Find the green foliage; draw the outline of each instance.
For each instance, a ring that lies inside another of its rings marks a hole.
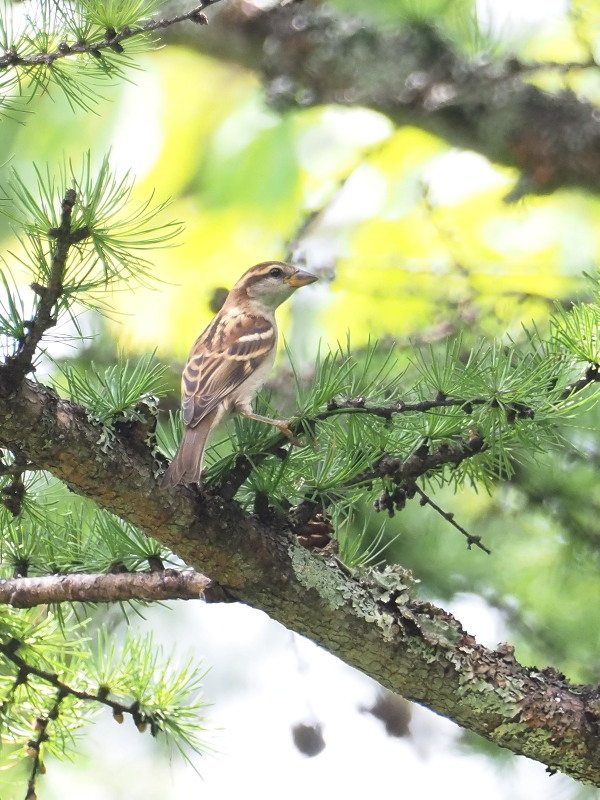
[[[2,337],[3,350],[7,350],[6,346],[10,340],[20,340],[24,337],[26,332],[24,322],[26,320],[24,303],[22,298],[20,297],[18,288],[15,284],[13,278],[7,270],[5,266],[0,269],[0,277],[3,287],[3,296],[0,302],[0,337]]]
[[[136,704],[136,713],[140,715],[141,721],[138,725],[142,730],[147,723],[153,736],[160,734],[166,737],[167,744],[174,745],[183,756],[188,758],[191,752],[201,752],[208,749],[202,737],[204,731],[201,721],[206,704],[201,697],[201,685],[204,674],[196,661],[189,659],[179,666],[173,654],[165,656],[162,647],[155,642],[151,634],[143,638],[136,638],[128,635],[120,647],[115,647],[114,639],[105,632],[100,634],[93,654],[90,672],[96,685],[110,688],[110,697],[124,703],[131,697]]]
[[[572,353],[574,357],[584,364],[600,364],[600,306],[595,302],[594,304],[578,304],[568,311],[559,307],[553,320],[553,336],[557,343]]]
[[[593,400],[593,394],[582,393],[573,398],[567,388],[578,373],[570,352],[547,346],[532,334],[521,350],[486,342],[467,352],[459,338],[435,349],[417,350],[409,365],[401,370],[393,353],[377,344],[368,346],[364,352],[352,354],[349,347],[318,356],[310,385],[301,380],[296,368],[297,407],[301,412],[295,430],[303,430],[304,447],[290,447],[284,457],[275,447],[279,435],[255,420],[235,418],[232,450],[253,458],[256,465],[243,492],[249,503],[257,491],[265,493],[282,508],[305,500],[316,502],[325,512],[340,503],[349,509],[366,500],[372,502],[388,481],[377,477],[376,464],[384,453],[407,459],[425,444],[430,449],[467,441],[477,433],[485,446],[457,466],[451,459],[424,473],[424,482],[441,486],[451,483],[456,491],[465,485],[482,485],[489,489],[498,477],[511,478],[518,464],[561,442],[560,426]],[[229,455],[208,470],[208,480],[216,480],[233,464]],[[277,411],[266,404],[260,413],[275,415]],[[323,410],[333,400],[333,407]]]
[[[0,17],[0,49],[5,53],[12,50],[25,62],[12,63],[0,69],[0,109],[5,113],[22,113],[26,106],[23,101],[50,92],[55,88],[61,91],[72,109],[94,110],[98,102],[103,99],[100,89],[117,79],[126,79],[127,71],[136,65],[133,55],[148,47],[149,36],[142,31],[124,46],[105,47],[106,31],[120,31],[126,26],[134,27],[157,8],[156,0],[128,0],[122,3],[114,2],[103,3],[98,0],[77,0],[74,4],[44,0],[28,6],[26,14],[17,12],[7,0],[3,0],[3,8]],[[42,54],[54,54],[65,44],[69,47],[83,46],[87,51],[46,61],[34,58]]]
[[[110,312],[107,291],[127,280],[131,288],[148,283],[151,264],[141,253],[168,245],[180,231],[178,223],[159,220],[167,203],[152,205],[150,200],[135,207],[131,201],[132,185],[128,174],[118,180],[111,171],[108,156],[103,159],[98,169],[94,170],[89,151],[76,171],[70,162],[64,163],[57,176],[47,167],[43,171],[35,165],[36,187],[32,190],[13,168],[4,190],[7,197],[0,210],[15,226],[20,245],[0,267],[5,297],[0,306],[0,332],[5,352],[16,350],[28,329],[28,321],[36,315],[40,302],[39,290],[29,302],[33,307],[30,311],[15,278],[24,271],[37,287],[48,285],[57,250],[53,232],[60,228],[62,202],[67,189],[72,188],[77,192],[71,220],[71,230],[78,235],[78,241],[69,248],[61,283],[61,291],[55,303],[55,325],[69,317],[75,328],[75,340],[81,335],[78,316],[82,308],[90,307]],[[158,382],[159,374],[156,370],[144,378],[140,368],[132,373],[129,389],[143,388],[143,382],[147,377],[150,386]],[[85,399],[85,381],[70,373],[71,388]],[[119,391],[114,370],[105,380],[113,384],[111,391]],[[124,398],[115,396],[112,401],[120,404]],[[106,401],[100,401],[101,408],[107,409]],[[124,379],[130,379],[128,371]]]
[[[596,483],[600,425],[594,403],[600,317],[597,302],[571,304],[572,275],[597,257],[595,200],[566,193],[508,209],[500,203],[515,175],[494,171],[492,189],[452,194],[445,204],[429,192],[429,171],[435,159],[445,159],[444,142],[406,125],[396,132],[374,113],[324,108],[281,117],[263,108],[262,95],[250,76],[169,46],[152,64],[165,119],[149,139],[163,140],[163,150],[139,160],[147,182],[183,192],[178,209],[188,218],[187,249],[170,247],[180,226],[164,221],[165,203],[134,200],[131,176],[116,177],[106,156],[96,167],[92,158],[35,168],[35,187],[15,167],[5,182],[4,213],[16,227],[0,272],[0,330],[6,355],[25,337],[40,302],[22,283],[47,284],[64,193],[70,186],[78,193],[71,226],[85,234],[71,249],[55,316],[73,320],[76,332],[47,333],[42,343],[79,342],[79,310],[89,306],[110,317],[126,308],[129,341],[136,338],[143,318],[145,335],[167,349],[187,346],[186,318],[196,329],[215,284],[231,285],[248,259],[279,252],[307,211],[315,210],[324,252],[338,255],[336,282],[325,312],[293,318],[304,340],[310,326],[334,341],[351,321],[353,346],[322,347],[313,365],[294,366],[295,392],[265,394],[257,403],[258,412],[278,417],[285,403],[297,414],[292,427],[304,446],[292,447],[267,425],[238,417],[208,449],[205,479],[211,489],[245,458],[252,464],[236,498],[249,510],[261,495],[281,514],[321,512],[338,541],[340,559],[352,568],[395,560],[415,569],[427,598],[477,591],[515,626],[526,662],[546,657],[585,680],[598,678],[588,638],[597,641],[598,626],[572,623],[595,595],[598,560]],[[106,45],[106,37],[154,12],[155,2],[42,1],[28,11],[35,16],[9,30],[20,3],[0,14],[0,47],[25,57],[79,41],[89,50],[46,64],[9,66],[0,72],[2,109],[17,108],[19,90],[32,113],[42,108],[45,122],[34,132],[53,155],[57,140],[68,151],[91,130],[79,112],[95,108],[104,88],[127,77],[133,54],[149,43],[146,35],[124,42],[125,53]],[[178,668],[150,639],[127,638],[120,649],[99,614],[100,637],[91,643],[70,609],[7,613],[0,621],[0,642],[22,641],[17,652],[35,667],[58,673],[92,694],[105,687],[116,704],[133,705],[134,724],[165,734],[182,751],[201,748],[200,668],[189,662]],[[152,562],[176,562],[176,557],[136,528],[77,496],[42,472],[25,471],[19,513],[0,509],[0,573],[3,577],[147,569]],[[85,366],[77,352],[71,360],[51,362],[53,385],[114,435],[123,420],[147,422],[164,387],[165,370],[150,357],[119,356],[114,364]],[[469,56],[494,53],[498,44],[480,23],[471,0],[336,1],[339,9],[421,34],[424,45],[435,48],[442,39]],[[9,719],[5,742],[14,745],[11,758],[21,758],[23,744],[35,736],[32,720],[51,716],[58,700],[56,686],[38,675],[17,684],[14,663],[0,659],[0,708]],[[97,702],[62,697],[44,751],[73,754],[78,726]],[[434,510],[415,501],[414,484],[457,513],[468,528],[493,541],[493,563],[481,554],[465,556],[464,542]],[[347,184],[366,175],[375,183],[341,226],[325,212]],[[172,457],[181,434],[178,412],[158,424],[158,447]],[[159,295],[145,291],[158,279],[150,250],[164,246],[162,272],[185,286],[177,296],[164,284]],[[20,159],[31,152],[29,139],[3,129],[2,149]],[[424,467],[406,479],[377,469],[383,457]],[[15,459],[5,454],[0,485],[7,503],[16,484]],[[154,124],[150,90],[143,97],[140,126]],[[98,118],[92,148],[116,134]],[[533,317],[542,332],[524,333],[520,325]],[[202,74],[192,94],[181,75]],[[132,122],[128,97],[115,116]],[[442,456],[461,446],[467,455],[458,461]],[[373,331],[386,337],[384,343],[363,345]],[[548,308],[555,296],[563,301],[550,319]],[[77,115],[66,123],[64,97]],[[395,517],[383,524],[373,505]]]
[[[160,420],[157,429],[157,442],[160,449],[171,459],[172,459],[177,449],[182,433],[182,421],[181,414],[179,411],[174,414],[170,411],[167,417]]]
[[[94,641],[85,635],[86,625],[71,621],[67,626],[50,612],[3,610],[0,619],[0,710],[2,714],[2,764],[5,768],[21,762],[28,744],[30,762],[38,749],[42,763],[46,754],[61,758],[74,756],[81,727],[105,705],[112,710],[117,723],[126,715],[131,717],[141,734],[148,729],[152,736],[163,737],[186,758],[191,753],[204,751],[201,720],[205,705],[201,692],[202,671],[191,659],[179,666],[172,655],[166,656],[150,635],[145,637],[127,636],[122,647],[117,648],[113,637],[101,632]],[[42,730],[43,738],[36,743],[36,731]]]
[[[389,556],[389,549],[393,544],[397,536],[390,539],[386,532],[386,523],[382,523],[376,532],[370,531],[367,521],[363,521],[362,526],[358,525],[356,518],[342,513],[339,517],[339,523],[335,525],[337,539],[339,547],[339,555],[342,562],[350,568],[378,567],[386,562]]]
[[[99,508],[94,504],[69,492],[62,483],[42,473],[26,473],[24,501],[20,513],[15,518],[7,508],[0,508],[0,526],[4,533],[0,545],[0,574],[7,578],[16,575],[66,574],[80,572],[104,572],[124,567],[130,571],[147,569],[153,557],[167,563],[171,557],[167,550],[126,522]],[[4,476],[0,480],[4,489],[10,480]]]
[[[105,423],[117,416],[132,420],[144,420],[148,409],[156,410],[157,396],[164,392],[167,368],[155,361],[154,354],[148,354],[143,356],[133,364],[121,353],[115,363],[101,372],[92,362],[88,369],[83,370],[77,365],[66,361],[59,366],[59,375],[55,377],[55,387],[64,389],[70,400],[85,407],[91,416]]]
[[[35,719],[48,720],[40,753],[42,762],[47,754],[64,758],[75,754],[80,728],[104,705],[110,705],[116,717],[129,713],[140,730],[162,738],[186,757],[191,753],[205,750],[201,720],[204,703],[199,692],[203,674],[198,664],[189,660],[179,668],[172,654],[166,657],[151,637],[128,636],[118,649],[114,636],[101,627],[97,643],[87,636],[91,624],[78,606],[71,609],[62,607],[21,611],[3,609],[0,620],[0,713],[2,717],[2,765],[23,765],[24,747],[34,738]],[[5,577],[98,572],[147,570],[149,564],[170,563],[171,553],[131,525],[66,490],[61,483],[42,474],[25,474],[25,499],[16,518],[5,508],[0,509],[0,528],[4,532],[0,545],[0,575]],[[58,689],[57,680],[66,683],[74,692]],[[29,677],[23,683],[18,680],[24,669]],[[12,652],[27,665],[10,660]],[[132,603],[137,611],[144,603]],[[24,766],[32,763],[31,753]],[[19,643],[13,651],[10,642]],[[94,609],[88,603],[87,614]],[[7,477],[0,480],[6,487]]]
[[[85,14],[91,23],[99,26],[104,29],[111,28],[119,31],[126,26],[132,26],[156,12],[160,5],[159,0],[109,0],[101,3],[96,0],[77,0],[76,6]]]
[[[109,156],[105,156],[96,170],[93,164],[89,150],[84,157],[80,168],[76,170],[71,162],[63,163],[57,176],[48,167],[43,171],[34,165],[37,187],[32,191],[13,168],[5,189],[8,199],[2,210],[27,235],[23,245],[32,249],[31,268],[37,280],[44,280],[49,272],[50,249],[48,242],[48,232],[59,227],[61,204],[66,188],[75,188],[77,198],[71,222],[73,230],[84,230],[88,233],[79,244],[75,256],[71,258],[64,282],[65,297],[69,300],[75,294],[80,301],[82,295],[100,289],[104,291],[119,280],[142,281],[147,277],[151,265],[140,253],[169,244],[180,233],[181,227],[178,223],[158,221],[167,203],[152,204],[151,198],[134,208],[131,199],[133,185],[129,172],[119,179],[111,172]]]

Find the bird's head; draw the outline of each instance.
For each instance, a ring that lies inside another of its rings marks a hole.
[[[288,263],[277,261],[266,261],[252,267],[240,278],[231,291],[230,296],[231,301],[237,303],[245,296],[255,305],[274,311],[278,306],[291,296],[296,289],[316,281],[317,277],[310,273]]]

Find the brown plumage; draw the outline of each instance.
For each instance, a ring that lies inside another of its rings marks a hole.
[[[200,483],[203,455],[209,433],[227,413],[234,411],[279,427],[283,433],[293,440],[287,421],[269,418],[254,414],[250,404],[256,392],[264,383],[272,367],[276,353],[277,329],[274,312],[296,289],[317,280],[315,276],[284,262],[270,261],[258,264],[247,271],[233,287],[220,311],[199,337],[192,348],[182,376],[182,400],[184,432],[180,446],[161,483],[162,489],[179,484]]]

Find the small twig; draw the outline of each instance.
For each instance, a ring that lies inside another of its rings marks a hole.
[[[62,699],[66,697],[71,696],[81,701],[96,702],[110,708],[117,719],[122,718],[123,714],[131,714],[138,725],[136,718],[140,718],[138,701],[133,701],[130,705],[126,705],[110,698],[110,691],[108,687],[100,686],[97,692],[93,692],[77,689],[61,680],[56,673],[41,668],[29,663],[17,653],[22,643],[16,639],[11,639],[0,645],[0,653],[17,667],[25,682],[29,676],[34,676],[55,688]]]
[[[12,450],[14,457],[14,463],[11,465],[4,465],[0,458],[0,475],[7,474],[12,475],[12,479],[1,490],[3,505],[16,517],[20,513],[25,495],[25,485],[23,479],[23,473],[32,467],[26,456],[16,448]]]
[[[435,450],[430,450],[427,445],[422,446],[406,459],[401,459],[384,453],[369,469],[363,471],[346,482],[344,486],[352,486],[370,481],[379,478],[391,479],[398,484],[407,480],[413,481],[430,470],[449,464],[457,465],[487,449],[487,445],[482,437],[471,434],[468,438],[450,442],[442,442]]]
[[[9,465],[4,463],[0,457],[0,476],[9,475],[19,475],[25,472],[36,470],[36,468],[34,464],[26,459],[24,462],[17,464],[16,461],[12,464]],[[11,452],[15,453],[18,451],[14,447]]]
[[[72,574],[8,579],[0,580],[0,602],[19,608],[29,608],[40,605],[68,602],[109,603],[136,600],[151,602],[179,599],[193,599],[206,598],[213,587],[213,582],[207,577],[195,571],[167,569],[148,573],[137,572],[112,574]]]
[[[56,324],[55,307],[63,292],[63,279],[69,250],[72,245],[89,235],[89,229],[71,230],[71,221],[73,208],[76,201],[76,193],[74,189],[67,189],[62,203],[60,227],[51,229],[48,233],[56,242],[52,256],[47,285],[43,286],[35,282],[31,287],[40,298],[34,317],[28,324],[28,331],[21,341],[16,354],[6,358],[5,375],[5,382],[15,384],[33,369],[33,359],[37,348],[45,332]]]
[[[341,401],[331,398],[327,404],[327,410],[319,413],[312,419],[320,421],[341,414],[351,412],[369,414],[387,419],[391,419],[394,414],[417,412],[424,413],[433,409],[453,407],[462,408],[467,414],[471,413],[473,406],[485,404],[489,399],[482,398],[464,399],[447,397],[443,394],[432,400],[425,400],[412,403],[406,403],[400,400],[384,405],[368,405],[365,397],[352,398]]]
[[[59,59],[76,54],[88,54],[98,58],[104,50],[123,51],[122,42],[138,36],[166,28],[181,22],[190,21],[204,26],[209,23],[202,11],[221,0],[203,0],[200,4],[188,12],[169,18],[152,19],[136,27],[125,26],[121,31],[117,32],[111,29],[107,30],[103,38],[88,42],[79,41],[71,43],[61,42],[56,51],[44,53],[36,53],[32,55],[21,56],[14,50],[9,50],[0,56],[0,70],[21,66],[32,66],[41,65],[50,66]]]
[[[436,408],[459,407],[467,414],[471,413],[472,406],[481,405],[488,401],[483,398],[476,398],[469,400],[440,396],[434,400],[425,400],[413,403],[405,403],[400,400],[387,405],[368,405],[365,397],[352,398],[340,402],[333,398],[328,402],[326,410],[304,420],[292,419],[289,427],[295,434],[298,430],[301,422],[309,426],[326,419],[346,413],[357,414],[370,414],[388,420],[395,414],[414,412],[423,413]],[[268,449],[249,458],[242,453],[238,456],[232,469],[213,491],[226,499],[233,498],[241,486],[255,468],[269,455],[279,455],[286,452],[286,445],[289,445],[289,440],[281,434]],[[376,473],[366,478],[362,477],[354,482],[358,483],[377,477]]]
[[[245,454],[241,453],[236,457],[233,467],[215,487],[209,489],[227,500],[231,500],[248,477],[257,464],[254,460],[249,459]],[[263,457],[259,453],[258,460],[258,464],[267,456],[266,452]]]
[[[210,488],[210,492],[217,494],[227,500],[231,500],[245,481],[256,467],[269,455],[274,455],[284,459],[287,453],[286,445],[291,446],[289,440],[285,436],[281,435],[275,442],[261,453],[253,454],[251,458],[242,453],[237,456],[233,467],[225,476],[220,483]]]
[[[286,243],[284,260],[294,263],[297,261],[302,262],[306,259],[302,246],[302,241],[315,231],[333,205],[340,197],[359,166],[382,149],[382,144],[378,143],[373,146],[362,150],[357,160],[353,162],[345,172],[335,183],[327,198],[317,208],[307,211],[297,224],[296,228]],[[287,2],[280,2],[280,8],[303,0],[291,0]]]
[[[33,761],[27,785],[25,800],[36,800],[35,784],[38,773],[45,771],[41,757],[41,749],[43,744],[48,738],[47,729],[51,721],[57,719],[59,712],[60,705],[66,696],[63,691],[59,689],[56,694],[55,701],[47,713],[36,720],[36,729],[38,732],[36,738],[28,742],[28,752]]]
[[[585,61],[570,61],[566,62],[554,61],[538,61],[524,62],[516,58],[512,58],[509,63],[510,65],[511,74],[523,74],[550,69],[566,73],[575,70],[584,70],[598,67],[597,62],[591,57]]]
[[[421,498],[421,504],[430,506],[441,516],[461,533],[466,537],[468,550],[474,545],[488,554],[491,554],[491,550],[484,546],[480,536],[471,534],[455,520],[453,512],[446,512],[438,505],[419,487],[415,484],[411,487]]]
[[[302,240],[309,232],[315,223],[323,213],[328,206],[330,201],[324,207],[308,212],[301,221],[293,235],[287,243],[284,260],[288,262],[292,262],[298,258],[297,254]]]
[[[562,400],[566,400],[572,395],[584,389],[588,386],[594,383],[600,382],[600,364],[591,363],[583,376],[573,383],[567,386],[562,393],[561,398]]]
[[[1,732],[3,722],[9,711],[14,701],[14,697],[17,690],[20,685],[26,682],[27,678],[26,674],[21,671],[19,671],[16,675],[10,687],[5,692],[4,698],[0,704],[0,734]]]

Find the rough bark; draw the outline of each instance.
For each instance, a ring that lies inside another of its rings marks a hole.
[[[110,603],[134,600],[153,602],[176,599],[198,599],[204,596],[206,591],[211,589],[211,581],[207,577],[193,570],[180,571],[171,569],[164,569],[149,573],[140,572],[112,574],[77,574],[14,578],[0,580],[0,603],[12,605],[17,608],[29,608],[40,605],[68,602]]]
[[[521,177],[511,199],[527,192],[545,193],[563,186],[575,186],[597,192],[600,187],[600,114],[595,106],[567,90],[553,93],[542,90],[527,80],[537,67],[511,58],[498,61],[466,60],[437,30],[423,25],[398,31],[378,30],[361,20],[338,16],[326,7],[306,1],[260,13],[243,0],[232,1],[209,14],[210,24],[200,35],[191,26],[171,31],[167,34],[219,59],[232,61],[263,74],[268,100],[280,109],[301,108],[324,104],[367,107],[388,115],[397,125],[413,125],[446,139],[451,145],[476,150],[495,162],[519,168]]]
[[[0,440],[5,448],[17,447],[35,464],[65,481],[74,490],[126,519],[174,551],[189,564],[221,584],[226,594],[265,612],[284,625],[307,636],[390,689],[424,705],[504,747],[537,760],[576,779],[600,786],[600,697],[596,687],[573,685],[551,669],[525,668],[516,661],[508,645],[492,651],[479,645],[448,612],[411,597],[411,579],[400,567],[362,576],[351,575],[333,559],[316,555],[299,546],[283,522],[275,517],[267,523],[243,512],[235,502],[186,490],[159,491],[152,454],[135,436],[113,436],[110,448],[98,446],[107,441],[105,428],[90,421],[85,412],[28,380],[19,391],[5,392],[0,371]]]

